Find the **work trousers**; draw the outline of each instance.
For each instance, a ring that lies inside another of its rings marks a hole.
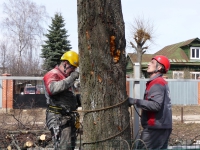
[[[54,135],[53,128],[57,126],[59,126],[60,134],[59,149],[60,150],[74,150],[76,141],[76,131],[74,126],[74,122],[72,118],[69,116],[64,116],[60,114],[57,114],[47,111],[46,116],[46,124],[49,130],[51,131],[53,137]]]
[[[168,145],[168,141],[171,133],[172,131],[172,129],[152,129],[145,128],[142,132],[140,138],[137,149],[145,149],[152,150],[167,149]]]

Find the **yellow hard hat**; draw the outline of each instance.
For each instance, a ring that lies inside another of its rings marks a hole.
[[[65,60],[69,61],[70,64],[76,67],[80,66],[79,65],[79,57],[77,53],[71,50],[66,52],[62,55],[62,56],[60,60]]]

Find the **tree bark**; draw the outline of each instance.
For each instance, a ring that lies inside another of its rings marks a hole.
[[[78,10],[78,37],[79,41],[80,69],[81,92],[82,106],[85,112],[83,120],[83,140],[84,148],[88,150],[93,149],[97,150],[108,149],[128,149],[131,138],[130,132],[129,115],[127,102],[126,85],[126,63],[125,48],[126,44],[124,24],[120,0],[77,0]]]

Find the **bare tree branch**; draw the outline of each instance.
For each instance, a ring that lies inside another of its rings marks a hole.
[[[4,37],[9,39],[10,43],[12,43],[13,52],[14,50],[18,52],[18,58],[15,54],[15,59],[17,58],[16,62],[15,65],[15,72],[12,71],[12,75],[30,75],[25,73],[27,72],[25,70],[23,73],[24,68],[30,68],[33,60],[33,55],[36,50],[37,52],[40,47],[42,39],[44,32],[43,23],[49,18],[46,12],[46,10],[44,6],[40,6],[35,3],[28,0],[7,0],[3,5],[3,11],[5,15],[3,16],[5,16],[2,21],[2,26],[4,33]],[[27,56],[30,63],[29,66],[25,67],[24,66],[25,63],[24,60],[27,61],[27,58],[23,58]],[[34,65],[38,66],[38,63]]]
[[[137,51],[137,48],[131,41],[130,43],[134,49],[135,48]]]
[[[145,54],[147,49],[149,49],[150,44],[148,43],[153,43],[154,31],[153,25],[150,24],[149,21],[145,21],[144,19],[140,18],[135,18],[132,24],[131,25],[130,33],[131,35],[131,39],[129,39],[131,47],[133,48],[137,55],[137,60],[139,63],[141,68],[142,55]],[[131,40],[132,39],[134,40]]]

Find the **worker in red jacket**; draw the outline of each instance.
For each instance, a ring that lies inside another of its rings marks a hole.
[[[76,96],[73,91],[74,91],[74,85],[75,81],[79,78],[79,73],[74,70],[78,67],[79,63],[79,58],[77,53],[73,51],[66,51],[61,58],[61,63],[53,69],[51,70],[45,74],[43,79],[45,87],[45,94],[47,101],[47,106],[48,104],[46,115],[46,124],[49,130],[51,131],[52,137],[54,141],[54,146],[56,150],[73,150],[75,146],[76,133],[75,132],[74,126],[76,114],[72,112],[75,111],[77,107],[77,100]]]
[[[147,72],[150,76],[149,82],[148,80],[146,84],[146,89],[144,95],[144,99],[139,99],[129,98],[129,104],[131,105],[135,105],[142,110],[141,113],[141,124],[143,128],[140,138],[141,141],[138,144],[138,149],[167,149],[168,145],[168,141],[171,133],[172,131],[172,117],[171,102],[169,94],[169,89],[166,81],[163,79],[162,75],[168,72],[170,65],[168,58],[162,55],[158,55],[158,56],[153,57],[151,61],[149,62]]]

